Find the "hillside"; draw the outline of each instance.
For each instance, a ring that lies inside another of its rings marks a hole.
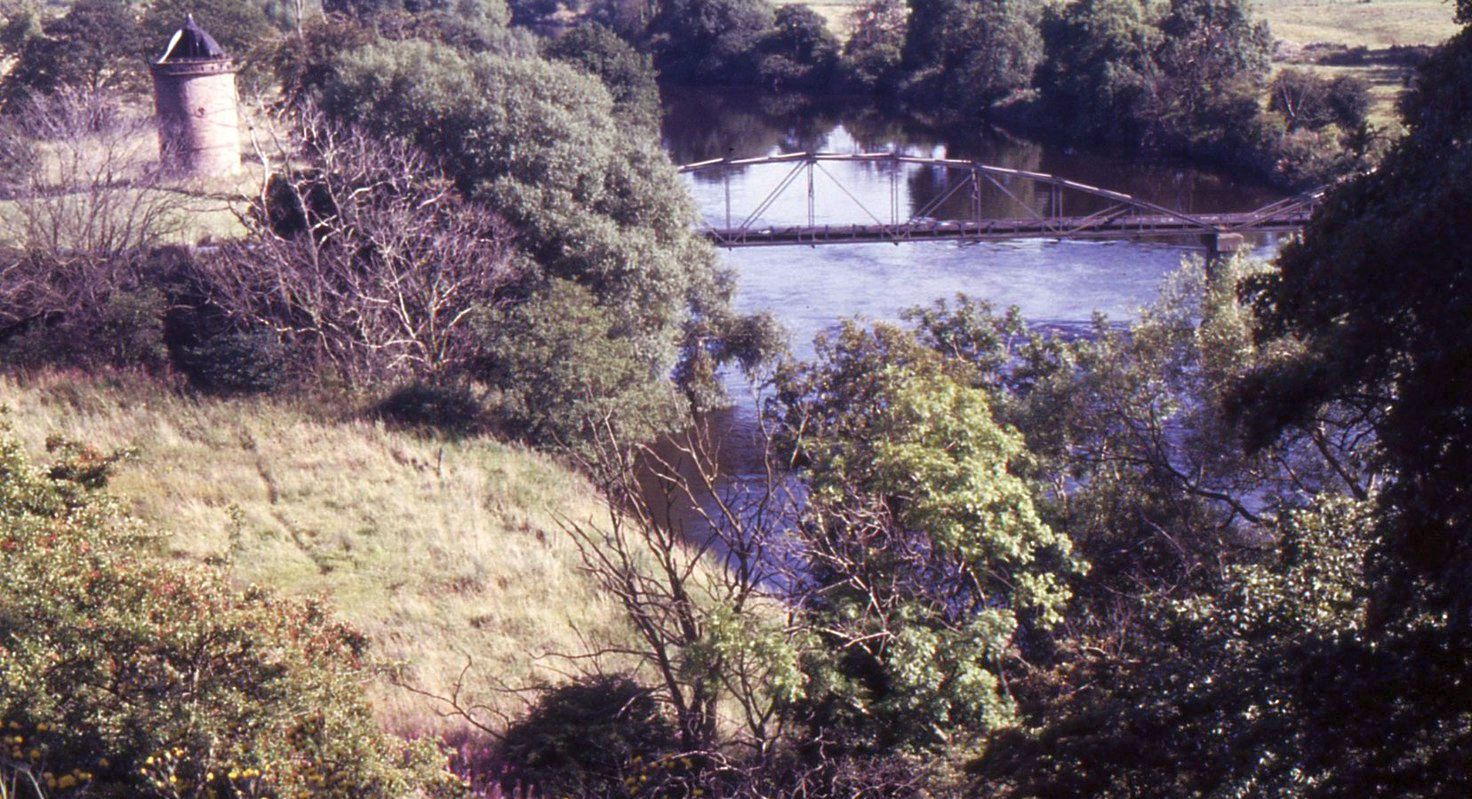
[[[217,400],[188,398],[139,379],[50,374],[24,379],[0,376],[0,403],[10,406],[17,435],[38,454],[48,436],[60,435],[104,448],[137,448],[111,486],[145,519],[170,535],[165,546],[176,557],[228,562],[234,516],[240,520],[232,572],[242,582],[269,585],[292,594],[326,594],[344,618],[369,635],[382,658],[408,662],[408,673],[425,688],[443,693],[471,659],[475,666],[466,683],[483,688],[497,679],[515,685],[534,675],[533,654],[579,649],[578,629],[595,638],[617,628],[614,607],[595,596],[576,568],[577,555],[560,532],[557,518],[589,518],[601,509],[586,483],[547,457],[489,440],[441,442],[387,429],[371,421],[334,419],[334,412],[254,399]],[[438,726],[434,705],[383,680],[373,693],[384,723],[403,732]],[[513,709],[515,699],[481,695],[491,705]]]

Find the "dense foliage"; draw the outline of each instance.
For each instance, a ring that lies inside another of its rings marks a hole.
[[[1034,71],[1042,56],[1042,44],[1037,27],[1041,5],[1027,0],[917,0],[911,3],[911,12],[904,49],[904,62],[910,73],[908,92],[916,92],[929,103],[961,117],[982,114],[1012,93],[1031,85]]]
[[[1306,232],[1273,265],[1189,263],[1135,323],[1060,335],[965,297],[910,311],[906,326],[845,324],[819,341],[817,360],[778,369],[762,420],[773,435],[763,474],[729,482],[701,436],[640,447],[714,404],[722,363],[754,375],[782,339],[768,319],[736,316],[712,252],[691,231],[692,209],[656,139],[661,79],[812,91],[846,84],[971,122],[996,115],[1050,120],[1071,136],[1229,159],[1304,182],[1359,166],[1371,131],[1365,84],[1285,69],[1268,81],[1269,35],[1243,0],[1078,0],[1052,8],[1011,0],[876,0],[860,7],[844,48],[811,9],[749,0],[602,1],[591,24],[537,45],[497,0],[336,0],[286,38],[281,4],[79,1],[56,13],[6,10],[0,181],[24,201],[0,215],[0,365],[141,368],[219,392],[341,387],[367,394],[380,418],[462,434],[498,433],[570,451],[611,500],[607,520],[563,520],[588,576],[627,613],[633,635],[568,658],[586,677],[540,693],[497,746],[508,779],[579,796],[1443,796],[1471,791],[1472,703],[1465,682],[1472,651],[1472,375],[1466,211],[1472,204],[1472,32],[1453,39],[1421,67],[1403,109],[1409,132],[1373,170],[1333,187]],[[384,736],[361,701],[365,642],[321,607],[230,584],[229,559],[205,569],[160,561],[150,534],[103,491],[116,457],[56,440],[56,462],[39,470],[0,437],[0,780],[30,775],[50,794],[407,796],[456,791],[432,749]],[[141,138],[122,112],[146,78],[141,58],[188,7],[232,49],[272,58],[281,106],[258,119],[272,160],[259,196],[243,209],[244,239],[191,253],[165,248],[173,194],[122,145]],[[523,2],[518,18],[553,17],[573,4]],[[701,518],[695,546],[674,506]]]
[[[879,746],[934,745],[1009,723],[1014,716],[1002,673],[1022,628],[1047,628],[1058,622],[1068,598],[1066,575],[1075,568],[1068,539],[1041,520],[1029,483],[1015,473],[1024,452],[1022,436],[994,422],[987,393],[947,373],[944,365],[900,330],[880,327],[871,333],[848,325],[831,340],[820,341],[818,362],[781,377],[779,399],[786,444],[809,483],[808,510],[796,531],[814,584],[810,603],[830,644],[839,674],[823,679],[839,697],[813,696],[814,701],[835,702],[850,724],[861,718]]]
[[[681,82],[727,84],[749,82],[754,71],[757,47],[775,21],[775,12],[767,0],[666,0],[658,5],[658,12],[649,23],[648,35],[655,57],[655,64],[664,78]]]
[[[68,87],[94,92],[105,90],[132,90],[144,85],[146,77],[140,55],[149,46],[143,29],[126,0],[79,0],[63,15],[44,20],[26,14],[10,21],[6,45],[15,55],[19,65],[5,74],[0,86],[6,108],[12,108],[32,93],[50,93]]]
[[[761,81],[775,89],[788,90],[807,88],[820,91],[828,88],[835,77],[834,72],[838,65],[839,44],[837,38],[828,30],[822,17],[804,6],[790,5],[777,9],[773,28],[758,45],[760,60],[757,67]]]
[[[613,99],[615,112],[625,121],[651,131],[658,131],[661,114],[660,95],[651,59],[640,53],[606,27],[595,23],[584,23],[545,45],[544,53],[548,58],[573,64],[595,75],[603,82]]]
[[[1397,477],[1382,497],[1385,522],[1382,568],[1395,579],[1381,583],[1395,607],[1417,607],[1423,599],[1453,609],[1463,621],[1472,605],[1465,587],[1472,554],[1467,535],[1472,512],[1472,493],[1461,476],[1472,461],[1472,422],[1468,415],[1469,384],[1468,285],[1472,263],[1460,220],[1469,203],[1472,119],[1472,33],[1462,32],[1421,68],[1415,91],[1407,97],[1403,110],[1411,133],[1396,145],[1379,170],[1351,181],[1333,193],[1301,242],[1285,249],[1278,272],[1264,277],[1253,290],[1266,324],[1262,339],[1284,349],[1286,355],[1243,388],[1258,442],[1331,401],[1352,402],[1373,409],[1385,467]]]

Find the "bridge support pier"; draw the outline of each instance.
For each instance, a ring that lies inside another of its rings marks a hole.
[[[1204,236],[1204,242],[1207,248],[1206,267],[1209,275],[1213,274],[1219,265],[1232,258],[1239,252],[1248,248],[1245,236],[1240,233],[1219,231]]]

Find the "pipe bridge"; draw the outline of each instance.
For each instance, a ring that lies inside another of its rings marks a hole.
[[[1230,253],[1241,247],[1247,234],[1295,232],[1302,229],[1323,195],[1322,188],[1244,212],[1197,214],[1181,212],[1133,196],[1040,173],[994,166],[971,160],[910,156],[889,152],[852,154],[803,152],[765,157],[711,160],[679,166],[679,173],[724,182],[724,223],[703,221],[699,231],[712,243],[722,248],[927,241],[977,242],[1035,238],[1072,239],[1198,239],[1214,254]],[[825,165],[838,162],[865,163],[889,172],[888,208],[877,210],[865,203]],[[782,165],[788,168],[776,186],[742,216],[733,215],[730,177],[735,170],[768,165]],[[937,184],[934,197],[908,212],[902,212],[900,180],[907,164],[929,168]],[[834,185],[866,218],[840,225],[818,222],[829,215],[820,202]],[[806,224],[771,224],[761,220],[782,199],[789,210],[794,193],[805,191]]]

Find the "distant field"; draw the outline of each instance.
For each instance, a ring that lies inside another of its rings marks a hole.
[[[824,18],[830,29],[842,40],[846,40],[851,32],[851,15],[854,8],[862,4],[861,0],[828,0],[823,2],[810,2],[798,4],[806,5]],[[778,5],[790,5],[794,3],[778,3]]]
[[[468,683],[483,686],[493,677],[515,684],[541,672],[531,653],[582,651],[578,630],[596,639],[621,635],[616,608],[593,592],[556,520],[597,516],[602,506],[584,481],[546,456],[486,439],[439,443],[365,421],[333,421],[303,409],[265,400],[199,400],[177,395],[145,381],[50,375],[23,381],[0,376],[0,403],[11,406],[16,432],[38,454],[47,436],[58,433],[105,448],[138,447],[138,460],[124,466],[111,487],[143,517],[168,534],[167,550],[182,559],[217,560],[229,554],[232,507],[243,520],[233,573],[238,579],[301,595],[326,595],[344,618],[369,635],[381,657],[410,662],[409,673],[426,688],[444,693],[470,657],[476,666]],[[373,699],[385,724],[402,732],[437,727],[435,705],[384,683],[373,687]],[[520,706],[507,696],[475,696],[507,711]]]
[[[1318,42],[1378,48],[1400,45],[1437,44],[1455,33],[1458,26],[1453,22],[1453,6],[1444,0],[1373,0],[1366,2],[1351,0],[1256,0],[1253,7],[1268,22],[1275,38],[1302,44]]]
[[[1259,14],[1268,21],[1274,36],[1290,51],[1314,44],[1327,44],[1375,51],[1399,45],[1435,45],[1457,32],[1451,4],[1442,0],[1373,0],[1369,2],[1352,2],[1348,0],[1258,0],[1255,4]],[[1345,66],[1294,63],[1290,66],[1308,69],[1324,76],[1355,75],[1370,84],[1374,102],[1370,114],[1370,122],[1383,131],[1395,131],[1399,124],[1395,105],[1411,73],[1410,68],[1391,64],[1372,64]],[[1278,64],[1275,69],[1290,65]]]

